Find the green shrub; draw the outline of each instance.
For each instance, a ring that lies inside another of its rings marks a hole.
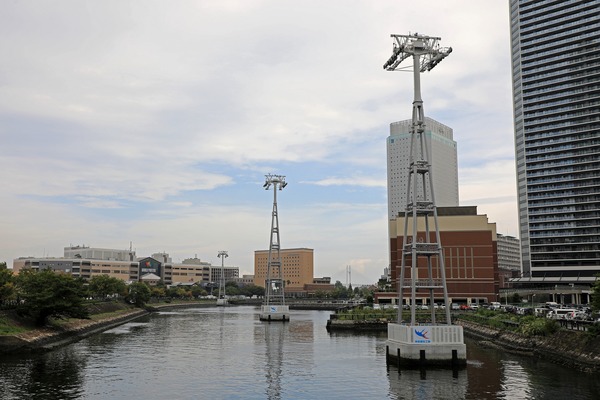
[[[586,332],[589,336],[596,337],[600,336],[600,322],[597,322],[589,326]]]
[[[559,326],[555,320],[542,318],[532,318],[526,317],[521,320],[520,331],[526,336],[547,336],[552,334],[559,330]]]

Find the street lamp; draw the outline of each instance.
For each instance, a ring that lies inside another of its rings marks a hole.
[[[222,261],[220,277],[219,288],[219,296],[217,300],[217,305],[227,305],[227,299],[224,297],[226,296],[225,289],[225,282],[224,263],[224,259],[228,257],[228,255],[227,251],[219,251],[218,256]]]

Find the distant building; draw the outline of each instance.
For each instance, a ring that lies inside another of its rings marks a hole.
[[[241,277],[239,277],[233,280],[240,286],[251,285],[254,285],[254,275],[249,275],[245,274]]]
[[[498,259],[498,268],[501,269],[521,272],[520,240],[514,237],[497,233]]]
[[[231,267],[225,266],[223,269],[225,282],[236,281],[239,277],[239,267]],[[221,266],[212,266],[210,271],[211,275],[211,282],[220,282],[221,276]]]
[[[135,251],[129,250],[99,248],[92,248],[88,246],[70,246],[64,248],[64,258],[71,258],[92,259],[99,260],[122,261],[136,261]]]
[[[298,290],[303,290],[304,284],[313,284],[314,270],[314,250],[307,248],[293,248],[289,249],[280,249],[281,258],[282,274],[286,292]],[[258,286],[265,287],[265,281],[267,274],[268,254],[269,250],[255,250],[254,271],[254,284]]]
[[[476,206],[468,207],[438,207],[438,218],[440,234],[440,239],[444,254],[445,274],[448,293],[451,302],[472,303],[498,301],[499,295],[497,244],[496,224],[489,222],[486,215],[478,215]],[[403,215],[390,221],[390,251],[392,286],[394,291],[378,293],[377,298],[384,301],[395,301],[400,275],[404,227],[405,223]],[[432,257],[434,279],[441,278],[438,259],[437,255]],[[425,228],[422,220],[419,221],[418,234],[424,242],[436,242],[435,238],[423,238]],[[416,293],[417,297],[425,304],[429,303],[429,290]],[[435,290],[435,302],[444,302],[442,290]],[[404,303],[410,300],[410,290],[404,290]],[[418,265],[418,272],[426,272],[427,265]],[[411,260],[409,256],[406,261],[410,267]],[[410,280],[410,269],[405,277]],[[435,235],[435,229],[432,229],[431,235]]]
[[[22,268],[43,269],[49,269],[66,273],[88,280],[97,275],[106,275],[128,282],[142,281],[151,284],[156,284],[162,280],[166,285],[183,284],[201,284],[205,285],[220,281],[221,267],[214,266],[197,258],[184,259],[182,263],[172,263],[171,258],[167,253],[154,253],[152,257],[143,257],[135,260],[135,253],[128,250],[105,249],[80,246],[65,247],[65,258],[46,258],[24,257],[13,260],[13,273],[18,273]],[[225,281],[235,281],[239,276],[239,267],[225,267]],[[134,257],[134,261],[125,261],[121,259]],[[84,258],[93,256],[101,258]]]
[[[29,268],[37,270],[49,269],[60,272],[66,273],[88,280],[97,275],[108,275],[124,281],[139,281],[139,263],[136,261],[123,261],[101,260],[74,258],[45,258],[24,257],[13,260],[13,270],[16,275],[20,270]]]
[[[453,138],[453,133],[452,129],[433,119],[425,117],[426,130],[425,137],[431,153],[428,158],[431,162],[432,168],[433,183],[437,206],[459,206],[457,146]],[[400,213],[405,213],[407,202],[408,169],[410,156],[412,119],[391,123],[390,128],[390,135],[387,139],[387,167],[388,213],[390,219],[396,218]],[[422,191],[422,185],[418,184],[418,190]]]
[[[164,279],[166,284],[171,285],[182,283],[182,284],[197,283],[204,285],[220,282],[221,273],[221,266],[215,266],[196,257],[182,260],[182,263],[167,263],[164,268],[165,270]],[[234,281],[239,277],[239,268],[224,266],[225,282]],[[166,257],[170,260],[167,253]]]
[[[163,277],[166,285],[170,285],[196,283],[202,284],[211,282],[210,277],[211,263],[202,261],[196,257],[194,258],[185,259],[180,263],[173,263],[169,262],[165,264]],[[168,255],[163,255],[163,259],[171,259]]]

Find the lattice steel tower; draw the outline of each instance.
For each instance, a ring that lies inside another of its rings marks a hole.
[[[262,309],[261,319],[268,320],[284,320],[289,319],[288,307],[285,304],[284,282],[281,259],[280,246],[280,238],[277,205],[277,191],[286,187],[285,176],[279,175],[268,174],[264,185],[262,186],[268,191],[272,185],[274,194],[273,201],[272,218],[270,240],[270,244],[267,263],[267,271],[265,283],[265,296]]]
[[[451,324],[445,273],[443,250],[441,245],[434,191],[431,164],[429,158],[430,153],[425,135],[425,121],[420,84],[420,73],[431,70],[451,52],[452,48],[443,48],[439,46],[439,38],[415,34],[405,35],[390,35],[395,39],[393,54],[384,65],[384,69],[391,71],[404,70],[411,67],[399,67],[402,61],[413,56],[414,96],[412,111],[411,142],[406,198],[407,202],[404,216],[405,222],[403,238],[400,277],[398,284],[398,302],[402,305],[404,289],[411,289],[411,325],[416,325],[416,294],[418,290],[428,292],[430,305],[434,304],[434,291],[443,290],[447,324]],[[431,322],[435,324],[435,309],[431,306]],[[398,307],[398,323],[402,318],[402,307]],[[437,260],[436,273],[434,278],[434,256]],[[431,231],[430,221],[433,217],[434,231]],[[419,269],[426,269],[425,273],[419,274]],[[407,265],[410,258],[410,271]],[[410,278],[406,279],[409,271]],[[420,226],[422,233],[418,232]]]

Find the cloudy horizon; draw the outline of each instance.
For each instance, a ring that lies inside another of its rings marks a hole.
[[[315,249],[315,276],[329,276],[344,283],[347,265],[352,267],[352,283],[374,283],[389,264],[387,232],[386,143],[390,123],[410,118],[412,103],[412,74],[382,70],[393,49],[390,34],[418,33],[442,37],[441,44],[454,50],[437,68],[421,77],[425,115],[452,128],[458,149],[460,205],[476,205],[503,234],[518,236],[512,115],[508,5],[507,1],[439,0],[420,5],[407,1],[330,0],[326,2],[257,0],[183,1],[64,1],[40,2],[20,0],[0,3],[0,46],[5,56],[0,68],[1,203],[3,207],[0,259],[11,266],[13,258],[28,256],[62,257],[64,247],[71,245],[125,249],[131,244],[139,257],[165,251],[177,262],[195,256],[218,265],[217,251],[228,250],[228,265],[240,267],[240,274],[252,274],[254,250],[269,248],[272,194],[262,188],[265,173],[284,174],[289,185],[277,195],[282,248],[306,247]]]

